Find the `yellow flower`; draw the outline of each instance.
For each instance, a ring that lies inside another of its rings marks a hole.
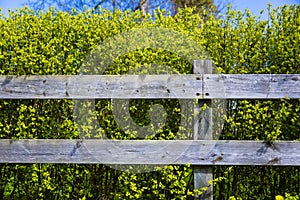
[[[274,198],[277,200],[284,200],[284,197],[280,195],[278,195]]]

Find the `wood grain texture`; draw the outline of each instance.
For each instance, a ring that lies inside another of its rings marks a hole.
[[[5,99],[58,99],[62,98],[69,99],[106,99],[113,98],[117,99],[144,98],[171,98],[194,99],[202,94],[202,75],[173,75],[149,75],[101,76],[94,75],[74,76],[0,76],[0,98]]]
[[[210,99],[261,99],[296,98],[300,98],[300,75],[296,74],[268,74],[210,74],[201,74],[177,75],[174,74],[170,75],[145,75],[103,76],[92,75],[76,76],[0,76],[0,99],[59,99],[63,98],[68,99],[107,99],[111,98],[122,99],[138,98],[151,99],[160,98],[193,99],[199,98]]]
[[[269,165],[292,166],[300,166],[300,141],[277,141],[272,143],[261,141],[224,141],[220,140],[216,141],[212,140],[168,140],[164,141],[146,140],[69,140],[60,139],[58,140],[52,139],[30,139],[18,140],[2,139],[0,142],[0,163],[81,163],[90,164],[94,163],[113,164],[185,164],[189,163],[192,165]]]
[[[211,106],[212,100],[208,99],[199,99],[194,109],[195,114],[194,119],[194,140],[209,140],[213,139],[212,132],[212,110]],[[194,189],[200,189],[206,187],[208,188],[200,195],[196,194],[194,200],[213,200],[213,185],[209,187],[209,181],[213,180],[213,168],[209,166],[194,166]],[[195,60],[193,67],[193,74],[212,74],[212,60]],[[209,107],[203,110],[203,108],[205,105]],[[204,89],[204,85],[202,83],[202,90]]]
[[[203,88],[204,98],[211,99],[272,99],[287,98],[300,98],[300,75],[296,74],[289,75],[287,74],[229,74],[216,75],[210,74],[208,75],[204,75],[204,82]]]

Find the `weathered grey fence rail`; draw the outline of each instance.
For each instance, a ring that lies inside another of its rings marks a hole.
[[[220,141],[212,140],[211,130],[211,109],[205,112],[209,119],[205,121],[196,116],[194,122],[194,140],[153,141],[149,140],[131,140],[127,141],[117,140],[84,140],[24,139],[20,140],[4,139],[0,140],[0,163],[82,163],[91,164],[95,163],[112,164],[190,164],[195,166],[195,189],[207,185],[207,180],[212,179],[212,165],[261,165],[300,166],[300,141],[276,141],[272,142],[260,141]],[[211,74],[207,67],[212,64],[202,62],[208,66],[194,68],[194,74],[182,75],[140,75],[106,76],[91,75],[87,76],[0,76],[0,99],[132,99],[136,98],[143,99],[171,98],[180,99],[196,99],[200,100],[195,109],[196,114],[204,103],[210,104],[210,99],[265,99],[300,98],[300,74]],[[197,198],[204,199],[212,199],[212,187],[209,187],[207,193]],[[202,133],[203,128],[207,129],[206,133]]]
[[[93,140],[95,139],[80,141],[82,140],[67,140],[61,139],[57,140],[53,139],[40,139],[34,140],[28,139],[18,140],[2,139],[0,142],[0,162],[5,163],[92,163],[115,164],[154,164],[158,165],[169,164],[185,164],[189,163],[192,165],[263,165],[300,166],[300,142],[294,141],[278,141],[273,143],[261,141],[224,141],[220,140],[216,141],[212,140],[169,140],[163,141],[147,140]],[[170,159],[173,162],[169,163]]]
[[[259,99],[296,98],[300,97],[300,74],[200,74],[178,75],[172,75],[145,75],[105,76],[88,75],[80,76],[0,76],[0,98],[5,99],[58,99],[62,98],[71,99],[96,99],[119,98],[125,99],[138,98],[148,99],[159,98],[194,99],[198,98],[209,99]]]

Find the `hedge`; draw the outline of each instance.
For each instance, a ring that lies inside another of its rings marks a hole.
[[[300,73],[300,6],[293,5],[276,8],[268,8],[268,20],[261,20],[247,10],[244,12],[233,10],[229,7],[225,16],[217,19],[212,16],[203,21],[201,16],[194,13],[192,8],[180,9],[173,18],[162,10],[157,10],[153,16],[142,17],[141,12],[117,11],[111,12],[107,10],[65,13],[52,8],[43,12],[35,12],[26,7],[9,13],[9,16],[0,15],[0,75],[78,75],[82,65],[96,46],[121,33],[140,28],[159,27],[175,31],[195,41],[201,48],[206,50],[220,73]],[[192,199],[195,192],[193,186],[193,168],[189,166],[166,166],[157,171],[137,174],[118,170],[101,164],[93,165],[63,164],[0,164],[0,194],[3,199],[157,199]],[[300,101],[287,99],[274,101],[258,100],[228,100],[226,120],[220,139],[258,140],[298,140],[300,125]],[[77,139],[88,136],[88,131],[83,135],[77,130],[73,114],[73,100],[0,100],[0,139],[42,138]],[[299,167],[256,167],[252,166],[242,167],[214,167],[214,199],[274,199],[276,195],[296,195],[300,192],[299,175]],[[192,64],[178,54],[166,50],[151,48],[135,49],[117,58],[108,66],[101,66],[104,74],[125,74],[143,65],[154,63],[169,67],[182,74],[192,73]],[[149,138],[153,139],[173,139],[180,128],[180,106],[177,100],[131,100],[131,117],[142,126],[150,124],[148,113],[150,106],[157,103],[163,105],[167,113],[167,121],[162,130]],[[133,139],[137,136],[121,130],[112,116],[111,100],[96,100],[96,112],[98,119],[108,138]],[[174,46],[182,44],[174,40]]]

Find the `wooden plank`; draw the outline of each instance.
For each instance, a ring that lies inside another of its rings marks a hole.
[[[212,103],[210,99],[203,99],[198,101],[195,107],[194,128],[194,140],[213,140],[212,131],[212,109],[211,107]],[[213,168],[209,166],[194,166],[194,188],[199,190],[202,188],[207,187],[207,190],[203,191],[201,195],[196,194],[194,199],[205,200],[213,200],[213,186],[208,184],[209,181],[213,180]],[[193,72],[196,74],[212,74],[212,60],[195,60],[193,66]],[[209,107],[204,110],[202,109],[205,105]]]
[[[265,165],[288,166],[300,166],[300,141],[277,141],[273,142],[257,141],[233,141],[211,140],[167,140],[163,141],[155,140],[87,140],[41,139],[26,139],[20,140],[0,139],[0,163],[82,163],[89,164],[93,163],[114,164],[153,164],[157,165],[174,164],[209,165]]]
[[[296,74],[242,74],[218,74],[207,74],[202,80],[202,75],[193,74],[185,75],[136,75],[114,76],[99,76],[95,75],[73,76],[0,76],[0,99],[58,99],[62,98],[69,99],[96,99],[115,98],[119,99],[142,98],[146,99],[157,98],[195,99],[198,98],[212,99],[216,98],[221,99],[259,99],[294,98],[300,98],[300,75]]]
[[[0,98],[5,99],[57,99],[61,98],[70,99],[95,99],[93,98],[103,99],[116,98],[114,99],[147,98],[174,98],[195,99],[202,94],[202,75],[183,75],[169,74],[167,75],[148,75],[100,76],[95,75],[73,76],[0,76]]]
[[[289,97],[290,98],[300,98],[300,75],[298,74],[236,74],[226,74],[218,75],[211,74],[207,75],[204,75],[204,83],[203,87],[204,98],[211,99],[252,99],[276,99]]]

